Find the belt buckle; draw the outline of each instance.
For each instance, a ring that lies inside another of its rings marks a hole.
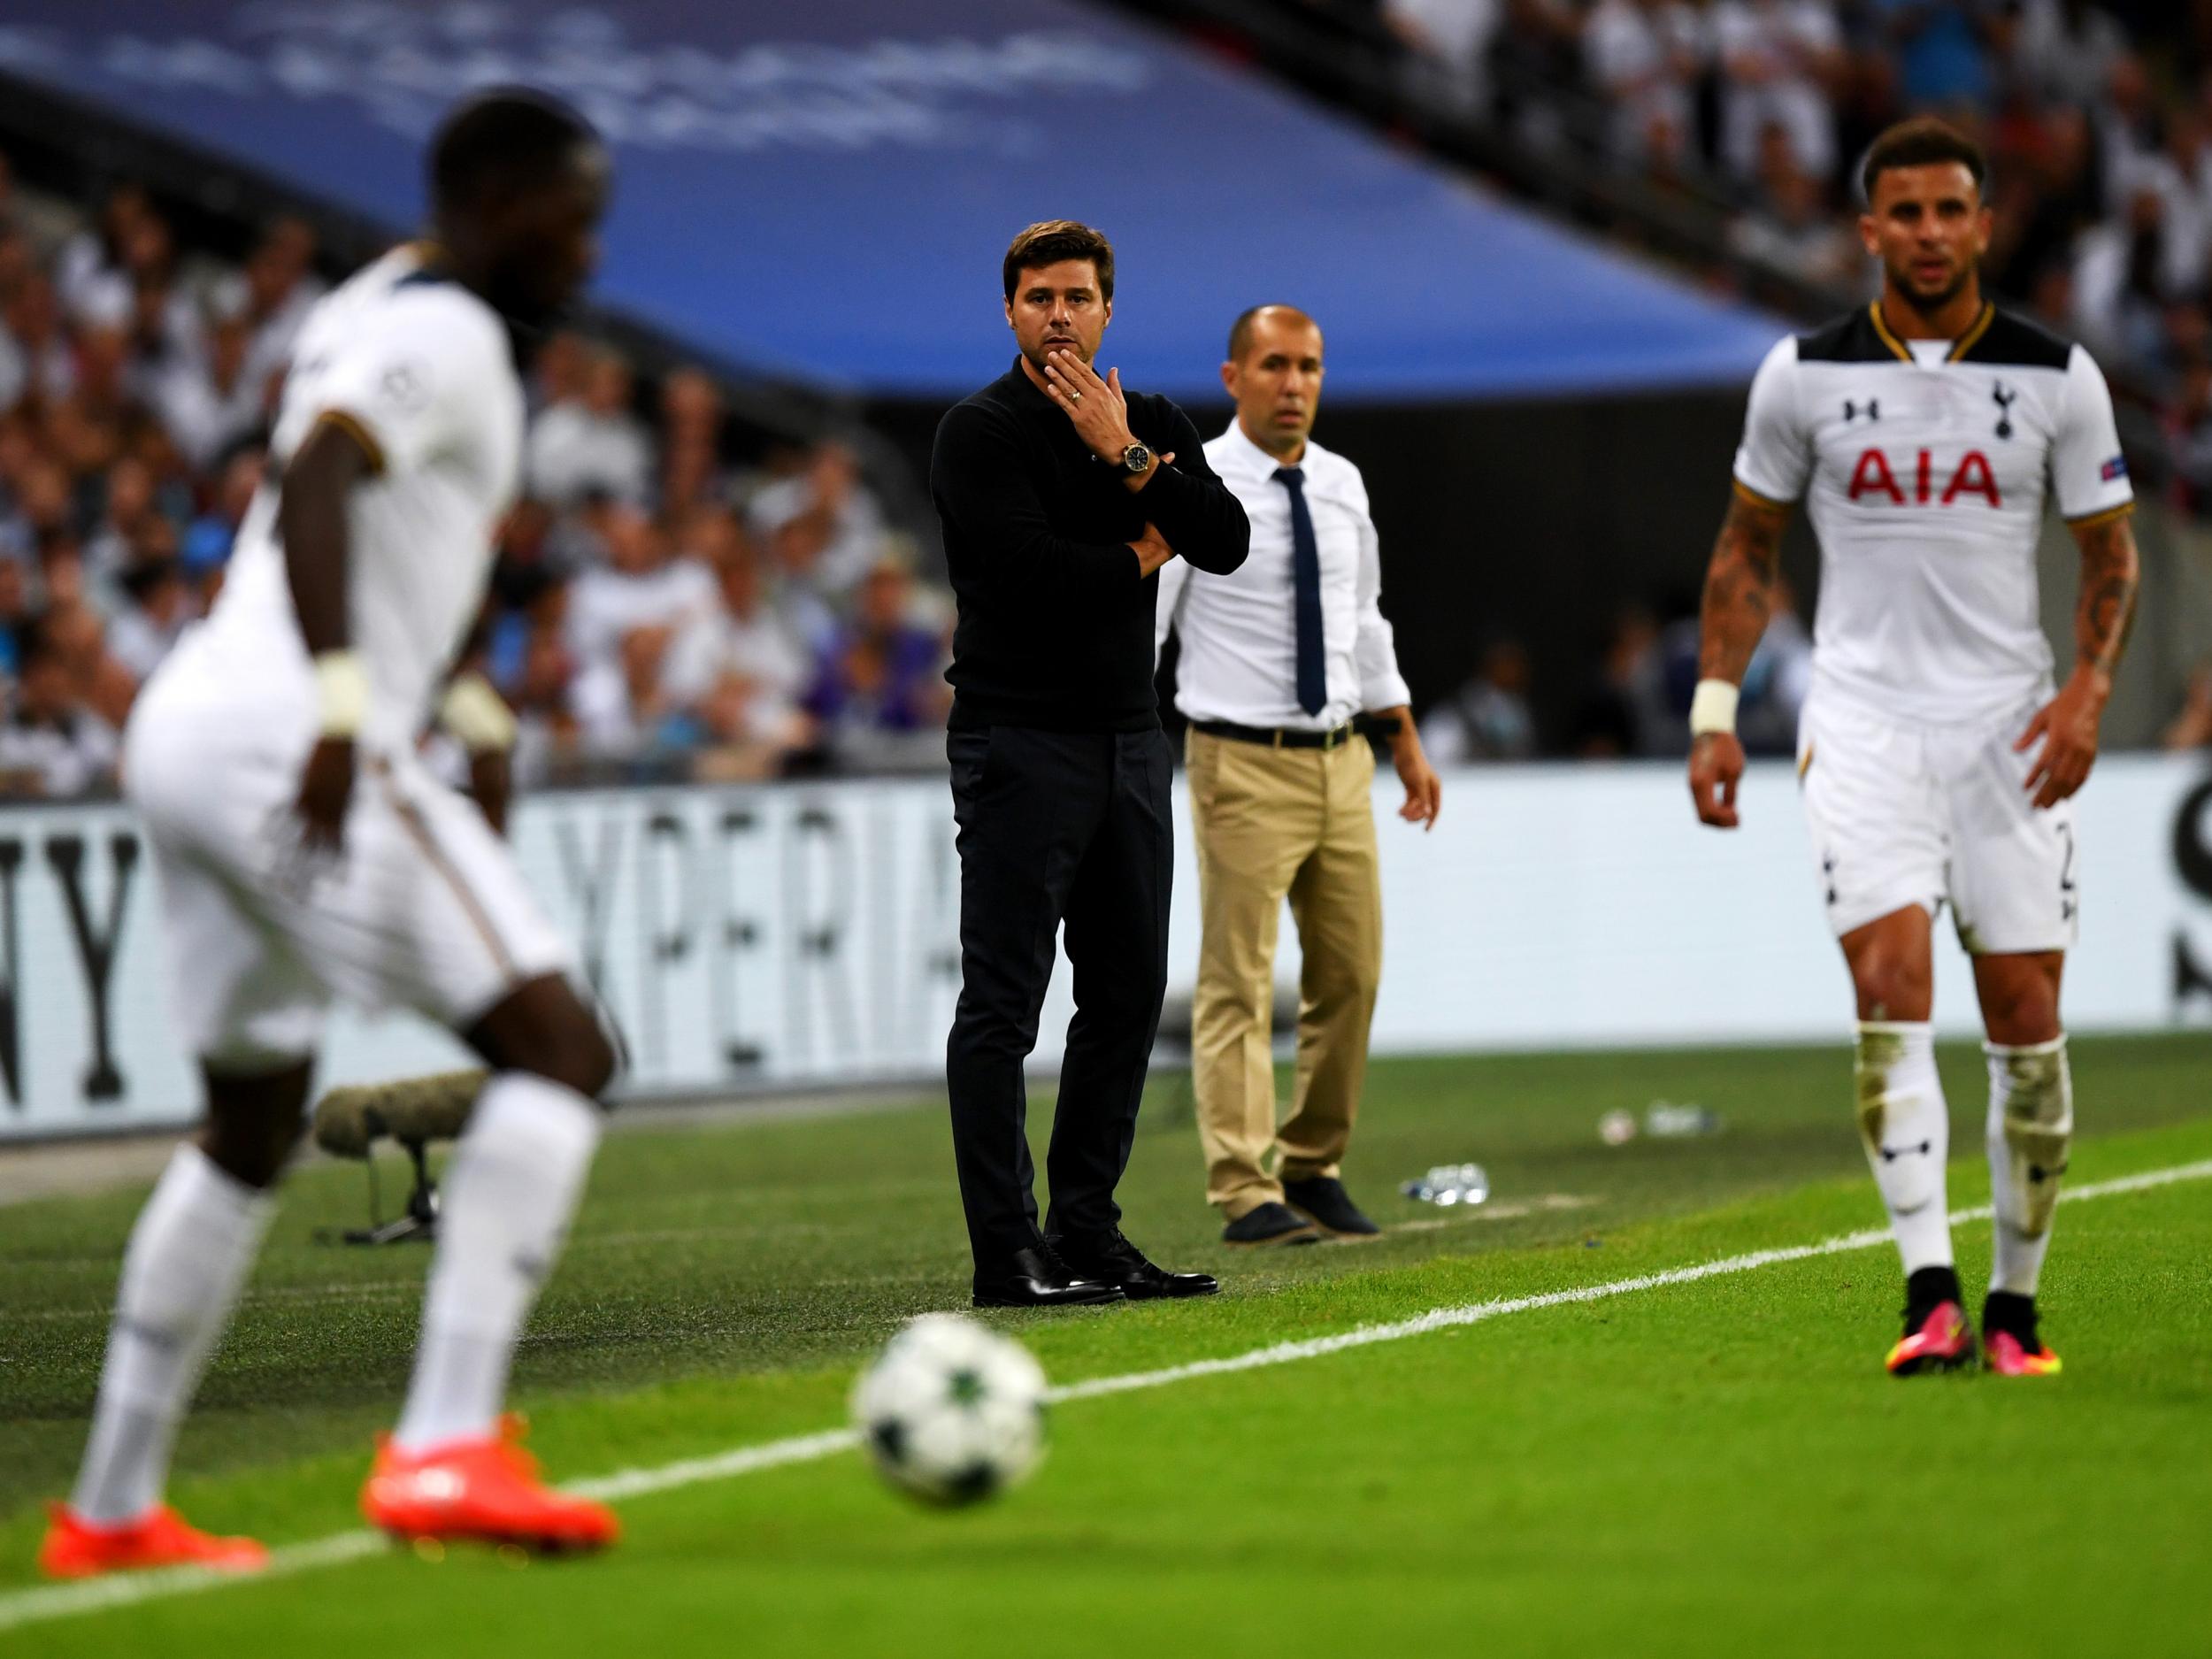
[[[1341,744],[1343,728],[1340,726],[1330,730],[1323,734],[1322,747],[1325,752],[1330,752]]]

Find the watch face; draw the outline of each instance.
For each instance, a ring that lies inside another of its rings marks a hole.
[[[1126,470],[1132,473],[1142,473],[1150,466],[1152,457],[1149,449],[1141,443],[1133,443],[1125,449],[1123,454],[1123,462]]]

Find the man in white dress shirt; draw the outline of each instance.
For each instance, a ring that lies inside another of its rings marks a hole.
[[[1424,756],[1380,599],[1379,543],[1358,468],[1310,440],[1323,377],[1323,336],[1312,319],[1286,305],[1248,310],[1233,324],[1222,379],[1238,410],[1234,424],[1206,446],[1207,460],[1243,504],[1252,527],[1251,554],[1241,570],[1222,577],[1173,561],[1162,569],[1156,630],[1180,634],[1177,705],[1191,723],[1186,753],[1201,886],[1203,935],[1194,1020],[1194,1079],[1210,1202],[1224,1212],[1225,1242],[1256,1246],[1371,1236],[1378,1230],[1348,1197],[1338,1174],[1357,1112],[1381,963],[1380,892],[1372,803],[1374,754],[1354,719],[1364,712],[1387,737],[1406,793],[1402,818],[1432,826],[1440,809],[1440,780]],[[1289,898],[1303,954],[1293,1115],[1277,1129],[1271,1042],[1276,941],[1283,900]]]

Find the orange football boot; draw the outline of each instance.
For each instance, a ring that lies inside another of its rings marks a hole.
[[[1955,1301],[1943,1301],[1916,1324],[1909,1324],[1902,1339],[1889,1350],[1884,1364],[1892,1375],[1906,1376],[1957,1369],[1971,1363],[1975,1356],[1975,1337],[1961,1306]]]
[[[1987,1335],[1984,1348],[1984,1366],[1989,1371],[2005,1377],[2047,1377],[2059,1375],[2063,1366],[2058,1356],[2038,1340],[2032,1348],[2009,1331],[1997,1331]]]
[[[37,1558],[40,1571],[50,1578],[81,1579],[116,1571],[193,1564],[222,1572],[248,1573],[261,1570],[269,1559],[265,1547],[248,1537],[219,1537],[193,1527],[167,1505],[158,1506],[130,1522],[103,1525],[85,1521],[65,1503],[49,1505],[50,1525]]]
[[[536,1461],[519,1445],[525,1431],[519,1417],[503,1417],[495,1435],[451,1441],[411,1455],[381,1436],[375,1463],[361,1495],[361,1511],[372,1524],[399,1539],[472,1540],[548,1551],[597,1549],[616,1542],[620,1529],[614,1515],[603,1506],[556,1492],[540,1480]]]

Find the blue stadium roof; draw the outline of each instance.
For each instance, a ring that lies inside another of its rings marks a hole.
[[[1671,388],[1745,381],[1781,324],[1694,291],[1500,201],[1173,37],[1056,0],[649,0],[557,8],[453,0],[12,0],[0,32],[0,68],[176,134],[404,232],[420,219],[419,144],[442,107],[472,85],[525,80],[580,102],[613,140],[618,180],[597,300],[736,365],[874,396],[955,396],[998,373],[1008,356],[997,263],[1012,232],[1038,218],[1079,217],[1109,232],[1119,254],[1118,311],[1103,356],[1133,385],[1186,397],[1213,396],[1227,321],[1248,303],[1286,300],[1313,311],[1328,333],[1333,396],[1417,401]]]

